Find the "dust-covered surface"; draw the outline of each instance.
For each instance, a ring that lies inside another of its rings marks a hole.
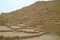
[[[59,1],[55,1],[51,2],[52,1],[48,2],[41,2],[39,1],[27,7],[25,7],[21,9],[8,13],[4,14],[3,12],[1,16],[0,14],[0,26],[1,24],[0,29],[0,40],[60,40],[60,7],[59,9],[60,5],[60,2]]]

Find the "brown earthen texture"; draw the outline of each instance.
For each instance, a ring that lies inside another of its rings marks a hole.
[[[59,8],[60,7],[60,2],[59,1],[54,1],[52,2],[50,1],[50,2],[40,2],[40,1],[37,2],[31,5],[26,7],[24,7],[21,9],[12,12],[14,12],[6,13],[6,14],[2,13],[2,15],[0,15],[0,24],[1,26],[5,26],[11,29],[11,30],[0,30],[0,32],[23,32],[23,33],[28,33],[28,34],[37,34],[33,36],[27,36],[27,37],[19,37],[19,36],[13,36],[13,37],[4,37],[4,36],[2,36],[0,37],[1,40],[23,40],[24,38],[36,37],[39,36],[39,40],[41,39],[42,40],[44,40],[46,37],[42,37],[42,39],[40,38],[40,36],[42,36],[42,34],[44,34],[45,35],[47,33],[49,34],[49,36],[47,35],[47,37],[51,38],[51,36],[50,35],[53,35],[53,37],[52,38],[54,37],[55,34],[55,35],[60,37],[60,8]],[[16,26],[16,27],[18,26],[22,28],[14,28],[10,26]],[[53,40],[53,39],[46,39],[46,40]],[[44,32],[45,33],[39,34],[39,33]],[[60,40],[60,39],[56,39],[56,40]],[[22,39],[19,39],[22,38]],[[33,29],[33,31],[32,30]],[[39,34],[39,35],[38,35]],[[57,37],[56,38],[57,38]]]

